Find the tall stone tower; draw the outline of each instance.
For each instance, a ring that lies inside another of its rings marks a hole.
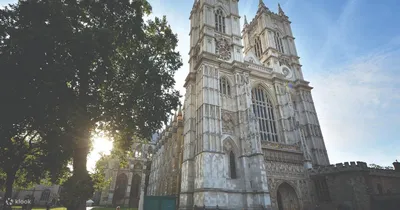
[[[250,23],[246,21],[242,32],[240,28],[240,18],[238,8],[238,0],[195,0],[190,16],[191,25],[190,36],[190,70],[185,83],[186,92],[184,104],[184,138],[181,176],[180,209],[191,209],[195,206],[205,206],[209,208],[234,209],[304,209],[313,202],[312,187],[306,169],[316,166],[329,164],[328,158],[311,94],[312,87],[304,80],[291,29],[290,22],[279,5],[277,13],[271,12],[267,6],[260,0],[255,18]]]
[[[245,68],[243,57],[243,50],[240,26],[240,19],[237,0],[198,0],[194,2],[190,17],[191,23],[191,30],[190,71],[185,84],[186,90],[184,120],[184,147],[182,171],[182,180],[180,200],[180,209],[191,209],[192,205],[233,209],[254,208],[266,207],[270,205],[270,201],[263,155],[256,131],[257,122],[252,110],[248,69]]]
[[[270,11],[268,7],[260,0],[257,13],[254,19],[248,24],[246,19],[243,31],[244,47],[244,52],[249,61],[257,63],[265,67],[272,69],[272,73],[278,73],[279,76],[283,76],[283,82],[287,84],[281,89],[279,85],[275,85],[275,94],[278,100],[277,109],[283,115],[279,116],[278,124],[281,124],[281,133],[279,142],[288,144],[292,144],[302,140],[304,144],[304,152],[306,152],[306,158],[309,159],[314,166],[325,165],[329,165],[328,157],[311,94],[312,87],[304,80],[301,67],[297,53],[293,35],[290,24],[291,23],[278,3],[278,14]]]

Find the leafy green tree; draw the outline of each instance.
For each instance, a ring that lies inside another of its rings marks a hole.
[[[105,171],[108,165],[112,158],[110,155],[106,155],[102,154],[100,159],[96,162],[95,170],[94,171],[91,175],[92,179],[94,183],[94,187],[95,191],[99,191],[100,192],[107,188],[110,184],[111,182],[111,178],[107,179],[105,175]]]
[[[127,0],[112,1],[100,0],[71,0],[59,1],[34,0],[30,1],[20,1],[8,11],[2,9],[0,15],[2,31],[2,47],[7,50],[8,60],[1,61],[0,66],[6,66],[5,75],[13,71],[17,75],[22,75],[23,78],[13,77],[18,84],[25,84],[25,79],[36,88],[23,85],[20,89],[27,90],[23,97],[44,99],[38,104],[43,104],[50,112],[38,112],[38,118],[49,115],[49,122],[35,121],[35,125],[50,124],[58,124],[62,122],[66,125],[44,129],[46,133],[58,128],[69,135],[73,161],[73,175],[66,183],[65,193],[76,198],[76,203],[67,202],[67,208],[77,210],[84,209],[85,200],[91,196],[93,181],[86,169],[87,156],[90,145],[90,133],[100,124],[100,128],[111,131],[118,147],[124,147],[132,142],[132,137],[149,138],[152,132],[160,128],[179,102],[179,93],[173,89],[175,82],[173,78],[174,74],[182,65],[179,53],[175,51],[178,40],[170,28],[165,17],[144,22],[143,16],[151,13],[151,7],[146,0],[131,1]],[[26,107],[11,107],[17,110]]]
[[[46,179],[54,183],[60,182],[68,171],[67,165],[72,153],[72,147],[68,142],[69,138],[67,134],[69,130],[67,121],[62,120],[67,114],[59,111],[68,106],[64,98],[53,91],[57,86],[52,83],[52,76],[57,76],[57,72],[49,72],[54,66],[48,66],[52,57],[58,52],[54,45],[52,36],[44,37],[35,37],[43,28],[43,23],[26,15],[31,12],[27,6],[30,2],[22,2],[17,5],[12,5],[8,8],[0,9],[0,64],[1,68],[0,87],[0,96],[2,100],[0,107],[0,170],[2,183],[0,185],[5,191],[5,197],[11,197],[13,187],[24,188],[29,187]],[[37,9],[40,11],[41,7],[33,7]]]

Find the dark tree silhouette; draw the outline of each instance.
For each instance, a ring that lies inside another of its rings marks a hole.
[[[2,78],[6,83],[1,85],[1,92],[8,104],[1,107],[3,112],[9,112],[9,117],[1,121],[2,131],[8,134],[1,137],[7,140],[21,138],[28,132],[27,139],[18,140],[29,146],[30,139],[37,133],[44,143],[39,145],[51,145],[52,149],[58,143],[57,150],[65,151],[59,158],[47,160],[56,164],[71,154],[73,162],[73,174],[66,182],[62,198],[69,209],[77,210],[84,209],[85,201],[93,194],[93,183],[86,169],[87,156],[90,146],[90,134],[96,128],[112,131],[116,147],[128,149],[133,137],[148,138],[154,130],[159,129],[179,103],[179,93],[172,88],[175,83],[173,75],[182,65],[179,53],[175,51],[178,40],[171,30],[165,17],[145,22],[143,17],[151,13],[151,7],[146,0],[131,1],[127,0],[110,1],[102,0],[57,0],[53,1],[43,0],[33,0],[20,2],[7,9],[0,9],[0,48]],[[8,144],[3,148],[14,148]],[[18,130],[13,129],[18,124]]]

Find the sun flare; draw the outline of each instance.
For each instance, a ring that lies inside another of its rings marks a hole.
[[[95,132],[97,133],[93,134],[91,139],[92,141],[92,149],[88,156],[87,167],[88,172],[93,172],[95,168],[96,163],[100,158],[102,153],[106,155],[110,154],[111,151],[113,147],[113,144],[110,138],[103,132]]]

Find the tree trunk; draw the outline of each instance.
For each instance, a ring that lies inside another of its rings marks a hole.
[[[9,172],[7,172],[6,183],[5,182],[6,188],[4,198],[4,209],[7,210],[11,210],[11,206],[7,205],[7,203],[6,203],[8,199],[12,199],[12,197],[13,185],[15,180],[16,170]]]
[[[90,129],[83,129],[79,139],[76,140],[76,148],[74,149],[73,160],[73,175],[77,177],[82,177],[82,179],[85,179],[88,173],[87,168],[87,157],[89,150]],[[86,210],[86,202],[87,198],[77,198],[81,200],[76,201],[80,204],[73,209],[67,209],[70,210]]]

